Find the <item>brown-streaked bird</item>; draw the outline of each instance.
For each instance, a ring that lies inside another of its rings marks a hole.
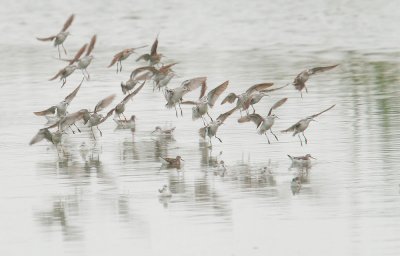
[[[226,103],[227,102],[233,104],[237,99],[236,106],[242,113],[242,110],[246,110],[246,113],[250,104],[247,104],[249,99],[254,93],[259,92],[265,90],[273,85],[273,83],[259,83],[261,84],[256,84],[247,89],[243,94],[238,95],[234,93],[230,93],[225,97],[221,103],[221,105]]]
[[[66,127],[70,128],[73,134],[75,133],[71,126],[74,125],[77,129],[80,133],[81,132],[79,128],[77,127],[75,123],[78,121],[85,119],[85,117],[89,115],[89,113],[87,109],[82,109],[78,111],[70,114],[68,114],[60,119],[59,121],[52,125],[46,128],[48,128],[48,129],[56,127],[58,127],[58,131],[65,131]]]
[[[58,146],[61,144],[62,140],[62,135],[65,133],[62,131],[58,131],[52,132],[47,128],[41,128],[37,133],[31,140],[28,145],[32,145],[37,143],[43,140],[44,139],[55,145],[57,150],[57,154],[59,155],[58,150]],[[62,147],[61,148],[63,151]]]
[[[300,140],[301,146],[303,146],[303,144],[300,134],[301,132],[303,136],[306,144],[308,143],[307,139],[304,134],[304,132],[308,127],[311,121],[316,121],[314,118],[331,109],[336,105],[332,105],[332,106],[318,113],[307,117],[303,119],[302,119],[287,129],[285,130],[280,131],[284,133],[287,132],[293,132],[293,136],[299,135],[298,136]]]
[[[77,68],[77,66],[75,65],[69,65],[60,70],[59,71],[55,76],[49,79],[49,81],[55,80],[56,78],[60,77],[60,81],[62,81],[62,85],[61,88],[65,85],[67,81],[67,77],[71,75]]]
[[[224,123],[226,119],[238,109],[238,107],[236,107],[232,109],[231,110],[224,113],[219,116],[218,117],[215,121],[213,121],[206,126],[202,128],[200,128],[199,133],[200,136],[204,139],[208,136],[210,140],[210,147],[212,147],[212,137],[213,137],[217,138],[222,144],[222,140],[218,137],[216,135],[219,127]]]
[[[159,126],[156,126],[154,131],[151,133],[154,134],[162,136],[172,136],[174,131],[176,128],[177,127],[167,128],[163,128]]]
[[[155,73],[153,79],[154,83],[153,91],[156,87],[159,90],[163,89],[162,88],[167,86],[170,81],[175,75],[174,71],[172,69],[173,66],[179,63],[175,62],[170,64],[161,66]]]
[[[121,51],[114,55],[114,56],[111,62],[108,67],[109,68],[115,64],[116,63],[117,63],[117,73],[122,71],[122,61],[126,59],[138,49],[146,47],[147,45],[143,46],[142,46],[134,48],[128,48]],[[118,67],[119,64],[120,67]]]
[[[281,106],[286,102],[288,98],[283,98],[275,103],[270,109],[267,117],[262,117],[261,115],[253,113],[254,114],[247,115],[240,118],[238,120],[239,123],[249,122],[251,121],[256,124],[258,130],[258,134],[263,134],[265,135],[267,139],[270,145],[270,141],[267,135],[267,133],[268,129],[278,142],[278,140],[277,136],[273,133],[272,128],[274,124],[276,118],[280,118],[274,114],[272,114],[272,110],[274,110]]]
[[[127,122],[127,119],[124,114],[125,108],[126,103],[142,89],[146,82],[145,80],[136,90],[129,94],[119,103],[118,103],[114,109],[115,111],[115,115],[118,116],[118,119],[121,120],[120,115],[122,115]]]
[[[311,68],[303,71],[297,75],[292,83],[296,90],[300,91],[302,98],[302,90],[305,89],[307,94],[308,92],[308,91],[305,83],[308,81],[309,77],[315,74],[330,70],[338,66],[340,64],[336,64],[336,65],[320,67]]]
[[[77,63],[77,69],[81,70],[85,78],[88,80],[90,79],[90,76],[87,70],[87,68],[91,63],[94,57],[91,54],[94,48],[95,44],[97,40],[97,36],[95,34],[91,39],[89,45],[89,47],[87,44],[83,45],[80,49],[75,55],[73,59],[68,60],[70,65]],[[85,56],[81,57],[85,52]],[[87,78],[86,76],[87,73]]]
[[[269,96],[268,92],[269,93],[278,90],[279,90],[289,85],[287,84],[285,85],[277,88],[262,90],[263,91],[258,91],[249,96],[247,101],[242,105],[244,105],[244,109],[248,109],[248,108],[250,105],[253,109],[253,113],[255,113],[255,110],[254,105],[258,103],[264,96]]]
[[[144,54],[139,57],[136,61],[142,60],[142,59],[149,62],[149,65],[153,66],[159,63],[161,59],[164,55],[160,53],[157,53],[158,43],[158,34],[151,48],[150,54]]]
[[[207,77],[196,77],[198,78],[194,78],[187,80],[186,80],[178,87],[171,89],[165,89],[164,94],[165,98],[167,101],[166,107],[169,108],[175,107],[176,116],[178,117],[178,113],[176,108],[176,104],[178,104],[181,111],[181,116],[183,116],[183,112],[181,108],[180,104],[182,101],[182,97],[186,94],[200,87],[205,88],[206,84]]]
[[[182,101],[181,105],[182,104],[196,105],[192,108],[192,120],[196,120],[200,118],[202,118],[204,126],[205,124],[206,126],[206,122],[203,115],[207,114],[211,120],[212,121],[213,121],[212,117],[209,115],[208,111],[208,107],[212,108],[220,95],[227,89],[229,82],[230,81],[226,81],[220,85],[216,87],[205,95],[207,87],[206,85],[201,88],[200,100],[198,101]]]
[[[300,166],[304,165],[308,166],[311,165],[311,158],[313,159],[317,159],[313,157],[312,158],[311,154],[307,154],[304,156],[295,156],[287,155],[291,160],[292,161],[292,165],[300,165]]]
[[[75,90],[65,97],[63,101],[62,101],[56,105],[54,105],[47,109],[42,111],[34,112],[33,113],[38,116],[45,116],[48,120],[49,121],[57,121],[61,118],[65,116],[67,113],[67,108],[76,96],[82,84],[83,80],[82,78],[82,80]]]
[[[63,44],[66,39],[70,34],[71,33],[66,30],[69,28],[73,21],[75,16],[73,13],[67,20],[64,24],[63,28],[62,29],[58,34],[48,37],[44,38],[37,38],[37,40],[44,41],[53,41],[54,39],[54,46],[58,46],[58,50],[59,58],[61,58],[60,49],[60,44],[64,50],[65,54],[67,54],[67,52]]]
[[[167,166],[165,167],[180,169],[182,166],[183,165],[181,161],[185,161],[180,157],[182,156],[176,156],[176,158],[160,157],[160,159],[162,163],[162,165]]]

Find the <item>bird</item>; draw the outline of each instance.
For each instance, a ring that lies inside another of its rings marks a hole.
[[[281,89],[287,86],[288,86],[288,84],[277,88],[263,90],[261,91],[257,91],[249,96],[247,100],[244,104],[246,110],[250,105],[252,108],[254,113],[256,112],[254,106],[256,104],[265,96],[269,96],[269,94],[268,93]]]
[[[207,125],[206,126],[199,129],[199,135],[204,139],[208,136],[210,140],[210,147],[212,147],[212,137],[213,137],[217,138],[222,144],[222,140],[218,137],[216,136],[218,129],[230,115],[234,113],[238,108],[239,107],[234,107],[234,108],[218,116],[218,118],[214,121],[211,122]]]
[[[298,136],[300,140],[301,146],[303,146],[303,144],[302,140],[300,136],[300,134],[301,132],[305,140],[305,144],[309,143],[308,142],[307,139],[304,134],[304,132],[308,127],[311,121],[316,121],[314,118],[331,109],[335,106],[335,104],[330,107],[318,113],[307,117],[303,119],[302,119],[287,129],[285,130],[280,131],[284,133],[289,132],[294,132],[293,135],[294,136],[298,135]]]
[[[300,91],[301,95],[301,99],[302,97],[302,90],[305,89],[307,94],[308,92],[308,91],[305,83],[308,81],[309,77],[315,74],[330,70],[338,66],[340,64],[336,64],[336,65],[320,67],[318,67],[307,69],[303,71],[297,75],[292,83],[296,90]]]
[[[311,165],[311,158],[314,159],[316,159],[310,155],[312,154],[306,154],[305,156],[301,156],[295,157],[296,156],[287,155],[290,159],[291,160],[293,165],[307,166]]]
[[[121,88],[124,95],[134,89],[135,86],[141,81],[149,80],[154,76],[156,71],[157,71],[154,67],[148,66],[144,66],[146,67],[141,67],[137,68],[131,72],[130,78],[125,83],[121,81]]]
[[[230,93],[222,100],[221,105],[225,104],[227,102],[233,104],[236,100],[236,106],[242,113],[242,110],[247,110],[250,105],[249,99],[252,95],[254,93],[265,90],[273,85],[273,83],[259,83],[261,84],[256,84],[250,87],[243,93],[238,95],[234,93]]]
[[[275,103],[270,109],[268,113],[268,116],[264,118],[260,115],[255,113],[248,115],[242,117],[238,119],[238,123],[242,123],[251,121],[256,124],[258,131],[259,134],[265,134],[270,145],[270,141],[268,137],[266,132],[269,130],[273,135],[276,139],[278,142],[278,140],[277,136],[273,133],[272,128],[274,124],[276,118],[280,118],[274,114],[272,114],[272,110],[276,109],[282,105],[286,102],[288,98],[283,98]]]
[[[77,68],[77,66],[75,65],[69,65],[60,70],[59,71],[55,76],[49,79],[49,81],[55,80],[56,78],[60,77],[60,81],[62,81],[62,85],[61,88],[65,85],[67,81],[66,78],[72,74]]]
[[[219,161],[215,167],[214,174],[218,176],[224,177],[227,170],[225,163],[222,159],[221,161]]]
[[[213,121],[212,117],[209,115],[208,111],[208,107],[212,108],[220,95],[227,89],[229,82],[230,81],[225,81],[225,82],[218,86],[212,90],[206,95],[205,95],[207,87],[206,85],[203,86],[201,92],[199,101],[182,101],[182,104],[186,104],[195,105],[192,109],[192,120],[196,120],[200,118],[202,118],[204,126],[206,123],[203,115],[207,114],[211,120],[212,121]]]
[[[160,90],[167,85],[175,74],[172,69],[173,66],[179,63],[175,62],[167,65],[164,65],[159,68],[154,70],[154,78],[153,76],[154,85],[153,90],[156,88]]]
[[[63,101],[62,101],[56,105],[54,105],[47,109],[42,111],[33,112],[35,115],[40,116],[46,116],[50,121],[50,119],[59,121],[58,120],[62,117],[64,117],[67,113],[67,108],[76,96],[82,84],[83,80],[82,78],[82,80],[75,90],[65,97]],[[51,118],[50,115],[54,115],[55,118]]]
[[[118,116],[118,119],[121,120],[120,115],[122,115],[127,122],[127,119],[124,115],[125,107],[126,103],[142,89],[146,82],[146,79],[136,90],[126,96],[121,102],[116,105],[114,109],[115,111],[115,115]]]
[[[154,134],[164,136],[172,136],[176,127],[168,128],[164,128],[164,129],[159,126],[156,126],[154,131],[151,133]]]
[[[113,120],[117,123],[117,127],[120,128],[124,128],[135,129],[136,121],[136,116],[134,115],[133,114],[129,120],[119,120],[114,118]]]
[[[139,57],[136,61],[144,60],[149,62],[150,65],[153,66],[159,63],[161,59],[164,55],[160,53],[157,53],[158,41],[158,34],[151,48],[150,54],[144,54]]]
[[[183,163],[180,161],[184,161],[181,157],[179,155],[174,158],[160,157],[162,164],[163,165],[167,167],[172,168],[180,169],[182,167]]]
[[[180,104],[182,101],[182,97],[189,92],[194,90],[200,87],[205,87],[206,85],[206,77],[196,77],[198,78],[194,78],[187,80],[186,80],[178,87],[171,89],[166,88],[164,92],[164,96],[167,101],[166,107],[169,108],[175,107],[176,117],[178,117],[178,113],[176,108],[176,104],[178,104],[181,111],[181,116],[183,116],[183,112],[181,107]]]
[[[87,70],[87,68],[91,63],[94,57],[91,54],[94,48],[95,44],[97,40],[97,36],[95,34],[91,39],[89,45],[89,47],[87,44],[83,45],[80,49],[75,55],[73,59],[67,60],[65,61],[68,61],[70,66],[71,65],[77,62],[77,69],[81,70],[85,78],[88,80],[90,79],[90,76]],[[85,56],[81,58],[82,54],[84,54],[86,52]],[[85,71],[87,75],[87,79],[85,73]]]
[[[172,193],[168,186],[166,185],[165,185],[160,189],[158,189],[159,195],[161,197],[172,197]]]
[[[111,62],[108,67],[109,68],[115,64],[116,63],[117,63],[117,73],[122,71],[122,61],[128,58],[131,54],[135,52],[135,50],[146,47],[147,45],[143,46],[142,46],[134,48],[128,48],[121,51],[114,55],[114,56]],[[118,67],[119,64],[120,67]]]
[[[65,132],[61,131],[50,132],[48,128],[41,128],[37,133],[31,140],[28,145],[32,145],[37,143],[43,140],[44,139],[56,146],[57,150],[57,155],[58,153],[58,146],[61,144],[62,140],[62,136],[64,133]],[[62,147],[61,148],[63,151]]]
[[[59,58],[61,58],[60,48],[60,44],[63,47],[64,51],[64,52],[67,56],[67,52],[63,44],[66,39],[70,34],[71,33],[66,30],[69,28],[73,21],[75,16],[73,13],[67,20],[64,24],[62,30],[57,34],[49,37],[43,38],[41,38],[37,37],[37,40],[42,41],[53,41],[54,39],[54,46],[59,48],[58,49]]]
[[[75,123],[83,119],[85,123],[85,125],[88,119],[89,113],[87,109],[82,109],[78,111],[67,115],[63,117],[58,121],[54,124],[46,128],[48,128],[48,129],[56,127],[58,127],[58,131],[65,131],[66,127],[70,128],[73,134],[75,133],[71,126],[74,125],[77,129],[80,133],[81,132],[79,128],[77,127]]]
[[[291,184],[291,190],[293,194],[294,195],[300,192],[301,186],[301,181],[300,177],[296,177],[292,179]]]

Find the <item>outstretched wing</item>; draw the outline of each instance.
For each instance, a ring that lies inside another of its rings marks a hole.
[[[42,111],[34,112],[33,113],[38,116],[43,116],[53,114],[55,114],[56,108],[56,106],[53,106],[47,109]]]
[[[278,101],[273,105],[269,111],[268,115],[269,117],[272,113],[272,110],[276,109],[282,105],[286,102],[288,98],[284,98]]]
[[[114,108],[110,110],[105,117],[102,118],[99,123],[100,124],[106,121],[113,113],[115,109],[116,108]]]
[[[235,108],[231,109],[231,110],[224,113],[218,116],[217,120],[219,120],[223,123],[229,116],[237,110],[236,106]]]
[[[317,67],[309,69],[309,74],[311,75],[319,73],[330,70],[338,66],[340,64],[336,64],[336,65],[321,67]]]
[[[120,60],[123,54],[123,51],[122,51],[118,53],[114,55],[114,56],[111,62],[108,67],[108,68],[112,66],[119,60]]]
[[[158,40],[158,34],[151,48],[150,55],[153,56],[157,54]]]
[[[239,97],[234,93],[230,93],[222,100],[221,105],[226,104],[224,103],[229,102],[231,105],[236,99],[237,98]]]
[[[44,129],[40,129],[36,135],[32,138],[29,144],[30,145],[32,145],[41,141],[44,139],[46,139],[51,142],[52,142],[52,136],[50,132],[47,128],[42,128]]]
[[[83,78],[82,80],[76,89],[67,96],[66,96],[64,100],[69,104],[74,99],[78,92],[83,82]]]
[[[57,78],[62,75],[62,74],[65,70],[65,68],[62,69],[53,77],[48,80],[50,81],[55,80]]]
[[[81,56],[85,51],[87,47],[87,44],[84,44],[75,55],[74,58],[69,61],[69,63],[70,65],[79,60]]]
[[[142,55],[135,60],[138,61],[142,59],[146,61],[149,61],[150,59],[150,54],[144,54]]]
[[[181,86],[186,88],[185,92],[183,93],[185,94],[198,88],[201,86],[203,87],[206,86],[206,81],[207,77],[198,77],[188,80],[184,81]]]
[[[111,94],[113,95],[110,95],[98,102],[96,106],[95,105],[94,113],[98,112],[102,110],[111,104],[114,99],[116,96],[116,94]]]
[[[93,50],[97,40],[97,35],[93,35],[89,44],[89,47],[87,49],[86,56],[89,56]]]
[[[170,71],[171,67],[179,63],[177,62],[172,63],[167,65],[162,66],[159,70],[159,72],[165,73],[164,72]]]
[[[225,81],[225,82],[218,86],[212,90],[207,94],[207,101],[209,106],[212,107],[213,107],[219,96],[227,89],[229,82],[230,81]]]
[[[240,118],[238,120],[239,123],[249,122],[251,121],[256,124],[257,128],[259,127],[264,120],[259,114],[249,114],[251,115],[247,115]]]
[[[179,104],[190,105],[197,105],[198,103],[199,102],[191,101],[183,101]]]
[[[40,41],[50,41],[54,40],[56,36],[49,36],[51,37],[41,38],[37,37],[36,39]]]
[[[326,112],[334,107],[336,104],[335,104],[330,107],[316,114],[310,116],[310,118],[314,118],[320,115],[325,112]]]
[[[206,82],[205,80],[201,87],[201,90],[199,98],[200,99],[205,95],[207,88]]]
[[[295,131],[296,129],[300,124],[300,123],[303,119],[299,121],[287,129],[285,130],[280,131],[283,133]]]
[[[145,71],[149,71],[153,73],[153,74],[157,72],[157,71],[154,67],[150,66],[144,66],[146,67],[141,67],[137,68],[131,72],[130,78],[132,79],[136,79],[134,78],[140,73]]]
[[[287,87],[289,84],[286,84],[286,85],[276,88],[264,90],[260,91],[266,93],[267,93],[282,89],[283,88]]]
[[[66,21],[64,24],[64,25],[61,31],[64,32],[69,28],[73,21],[75,16],[73,13]]]
[[[252,86],[248,89],[246,91],[247,94],[250,94],[256,91],[261,91],[266,89],[272,86],[274,84],[272,83],[259,83],[261,84],[257,84]]]
[[[128,101],[134,96],[142,89],[146,82],[146,79],[136,90],[126,96],[121,103],[126,103]]]

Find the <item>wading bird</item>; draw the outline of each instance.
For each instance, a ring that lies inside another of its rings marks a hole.
[[[139,57],[136,61],[142,60],[142,59],[149,62],[149,65],[153,66],[159,63],[161,59],[163,56],[163,54],[159,53],[157,53],[158,41],[158,34],[151,48],[150,54],[144,54]]]
[[[114,109],[115,111],[115,115],[119,117],[118,118],[120,121],[121,119],[120,115],[122,115],[127,122],[127,118],[124,115],[125,107],[126,103],[142,89],[145,84],[146,81],[144,81],[141,86],[139,86],[136,90],[129,94],[119,103],[118,103]]]
[[[54,80],[59,77],[60,77],[60,81],[62,81],[62,85],[61,88],[65,85],[67,81],[66,78],[72,74],[77,68],[77,66],[75,65],[68,65],[62,69],[53,77],[48,80],[50,81]]]
[[[138,49],[146,47],[147,45],[143,46],[142,46],[134,48],[128,48],[121,51],[114,55],[114,56],[111,62],[108,67],[109,68],[115,64],[116,62],[117,64],[117,73],[122,71],[122,61],[126,59]],[[119,64],[119,68],[118,66]]]
[[[181,161],[185,161],[180,157],[182,156],[176,156],[176,158],[174,158],[160,157],[161,161],[163,166],[165,166],[169,168],[173,168],[180,169],[182,166],[183,165]]]

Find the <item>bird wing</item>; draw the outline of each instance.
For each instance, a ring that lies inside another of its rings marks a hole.
[[[93,35],[89,44],[89,47],[87,49],[86,56],[89,56],[90,54],[93,50],[97,40],[97,35]]]
[[[231,105],[236,99],[237,98],[239,97],[234,93],[230,93],[222,100],[221,105],[226,104],[224,103],[229,102]]]
[[[168,71],[170,71],[171,67],[179,63],[177,62],[175,62],[170,64],[162,66],[159,70],[159,72],[166,73]]]
[[[82,80],[75,90],[72,92],[67,96],[66,96],[64,100],[69,104],[74,99],[78,92],[82,84],[83,80],[82,78]]]
[[[280,131],[282,132],[282,133],[294,131],[296,130],[296,126],[297,128],[300,124],[300,123],[303,119],[299,121],[287,129],[285,130]]]
[[[264,90],[260,91],[266,93],[274,91],[287,87],[289,84],[286,84],[286,85],[276,88]]]
[[[47,109],[42,111],[34,112],[33,113],[38,116],[43,116],[51,114],[55,114],[56,109],[57,107],[55,106],[53,106]]]
[[[114,55],[114,56],[111,62],[108,67],[108,68],[114,65],[122,56],[124,51],[122,51],[118,53]]]
[[[245,91],[247,92],[245,93],[250,94],[256,91],[261,91],[266,89],[272,86],[274,84],[272,83],[259,83],[261,84],[257,84],[252,86]]]
[[[55,39],[57,37],[55,36],[49,36],[51,37],[41,38],[37,37],[36,39],[40,41],[51,41]]]
[[[249,114],[251,115],[247,115],[240,118],[238,120],[239,123],[249,122],[251,121],[256,124],[257,127],[259,127],[264,120],[259,114]]]
[[[52,142],[52,136],[50,132],[47,128],[42,128],[44,129],[40,129],[36,135],[32,138],[29,144],[30,145],[32,145],[41,141],[44,139],[46,139],[51,142]]]
[[[150,55],[153,56],[157,54],[158,40],[158,34],[151,48]]]
[[[103,123],[104,122],[112,115],[115,109],[116,108],[112,108],[107,114],[107,115],[100,120],[99,124]]]
[[[213,107],[219,96],[227,89],[229,82],[230,81],[225,81],[225,82],[215,88],[208,93],[207,96],[208,105],[211,107]]]
[[[310,118],[314,118],[320,115],[325,112],[326,112],[334,107],[336,104],[335,104],[330,107],[316,114],[309,116]]]
[[[116,96],[116,94],[111,94],[113,95],[110,95],[98,102],[96,106],[95,105],[94,113],[98,112],[102,110],[111,104],[114,99]]]
[[[72,23],[74,19],[75,15],[73,13],[66,21],[64,24],[63,28],[62,28],[61,32],[65,32],[69,27]]]
[[[197,105],[198,103],[199,102],[191,101],[183,101],[179,104],[192,105]]]
[[[189,80],[185,80],[182,84],[181,86],[186,88],[189,89],[185,91],[184,94],[185,94],[196,89],[201,86],[203,87],[206,86],[206,81],[207,77],[198,77]]]
[[[207,85],[205,80],[203,84],[202,83],[199,99],[201,99],[205,94],[207,89]]]
[[[141,67],[137,68],[131,72],[130,78],[133,79],[134,79],[136,75],[144,71],[149,71],[153,73],[153,74],[157,72],[157,71],[154,67],[150,66],[144,66],[146,67]]]
[[[174,163],[175,159],[176,158],[168,158],[164,157],[166,158],[162,157],[161,156],[162,159],[166,161],[166,162],[170,164]]]
[[[327,71],[334,68],[338,66],[340,64],[336,64],[336,65],[321,67],[317,67],[309,69],[309,74],[311,75],[319,73],[326,71]]]
[[[288,98],[284,98],[280,100],[275,103],[270,109],[268,115],[269,117],[272,113],[272,110],[276,109],[281,106],[286,102]]]
[[[224,113],[218,116],[217,120],[219,120],[223,123],[229,116],[237,110],[236,106],[235,108],[231,109],[231,110]]]
[[[48,80],[50,81],[55,80],[57,78],[61,75],[62,75],[62,74],[65,70],[65,68],[64,68],[60,70],[59,71],[54,77],[53,77]]]
[[[301,75],[300,73],[294,80],[293,82],[293,86],[294,86],[296,90],[302,91],[305,86],[305,81],[302,79],[301,78],[300,74]]]
[[[135,60],[138,61],[142,59],[146,61],[149,61],[150,59],[150,54],[144,54],[142,55]]]
[[[79,60],[82,55],[85,51],[87,47],[87,44],[84,44],[75,55],[74,58],[69,61],[69,63],[70,65]]]
[[[146,79],[136,90],[126,96],[121,103],[125,103],[124,104],[128,101],[134,96],[142,89],[146,82]]]

